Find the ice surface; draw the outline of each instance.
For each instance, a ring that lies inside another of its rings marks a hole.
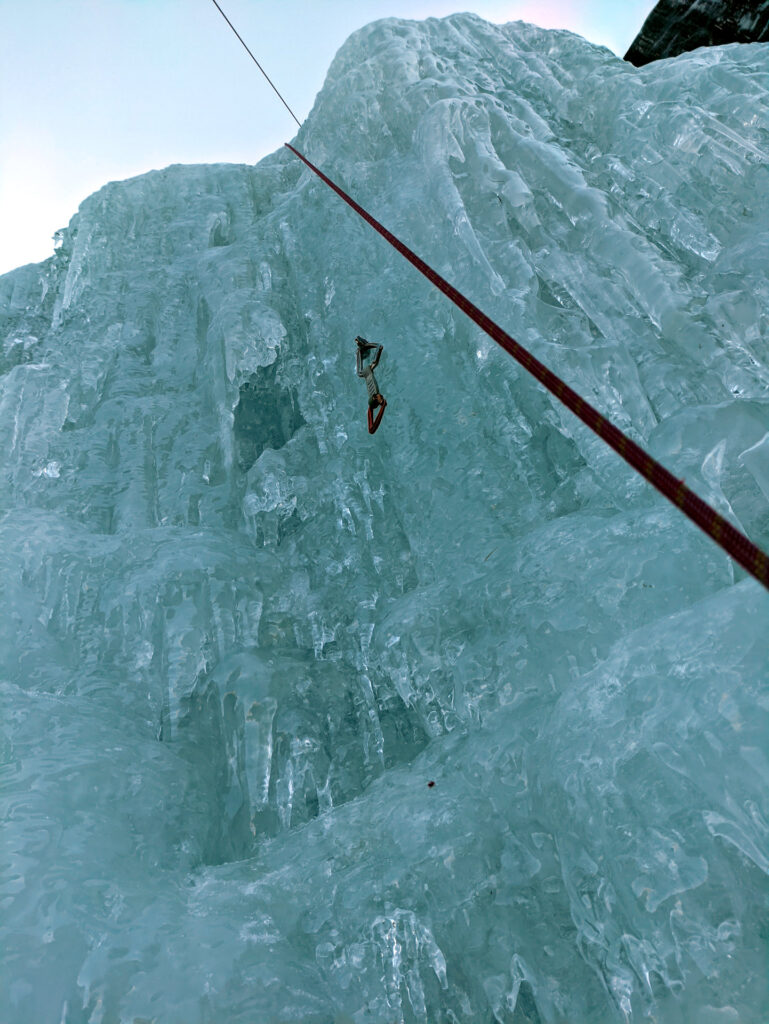
[[[51,260],[2,277],[0,729],[3,801],[0,853],[0,1019],[5,1024],[261,1024],[265,1022],[762,1022],[769,1013],[765,963],[769,818],[767,594],[475,329],[286,150],[255,166],[174,167],[106,187],[83,203]],[[359,31],[342,48],[296,144],[435,267],[765,548],[769,544],[768,145],[766,46],[716,48],[637,70],[573,35],[464,16],[422,23],[388,20]],[[377,377],[389,404],[376,437],[365,431],[365,387],[353,371],[355,334],[386,344]]]

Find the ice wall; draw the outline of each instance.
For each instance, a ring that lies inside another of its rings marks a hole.
[[[0,846],[0,1019],[6,1024],[349,1022],[761,1022],[769,1012],[765,972],[767,840],[767,594],[547,395],[285,151],[255,166],[174,167],[106,187],[83,203],[51,261],[1,277],[0,700],[3,812]],[[340,51],[296,144],[450,280],[765,548],[769,543],[767,47],[717,48],[638,70],[573,35],[464,16],[421,23],[387,20],[355,33]],[[386,344],[377,378],[390,404],[378,434],[366,434],[364,385],[353,373],[357,333]]]

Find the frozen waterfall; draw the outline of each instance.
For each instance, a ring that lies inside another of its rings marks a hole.
[[[107,186],[81,204],[51,260],[0,277],[0,799],[0,1020],[5,1024],[652,1024],[761,1024],[769,1014],[765,956],[769,857],[769,595],[490,342],[295,159],[283,150],[254,166],[177,166]],[[764,549],[769,545],[769,90],[766,44],[712,48],[636,69],[572,34],[457,15],[443,20],[377,22],[352,36],[338,54],[296,145],[417,252]],[[389,405],[378,434],[367,435],[365,385],[355,376],[355,334],[386,345],[377,375]]]

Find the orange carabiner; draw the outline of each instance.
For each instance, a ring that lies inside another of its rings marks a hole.
[[[384,412],[387,405],[387,402],[381,394],[378,396],[379,400],[378,404],[380,407],[375,420],[373,416],[373,409],[372,405],[369,405],[368,412],[368,429],[370,434],[374,434],[379,426]]]

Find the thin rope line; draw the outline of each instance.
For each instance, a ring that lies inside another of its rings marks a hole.
[[[228,25],[267,81],[300,128],[301,123],[277,88],[229,19],[216,0],[211,0]]]
[[[715,510],[571,388],[435,271],[296,149],[287,143],[286,147],[296,156],[417,269],[568,408],[711,538],[749,573],[769,589],[769,557]]]

